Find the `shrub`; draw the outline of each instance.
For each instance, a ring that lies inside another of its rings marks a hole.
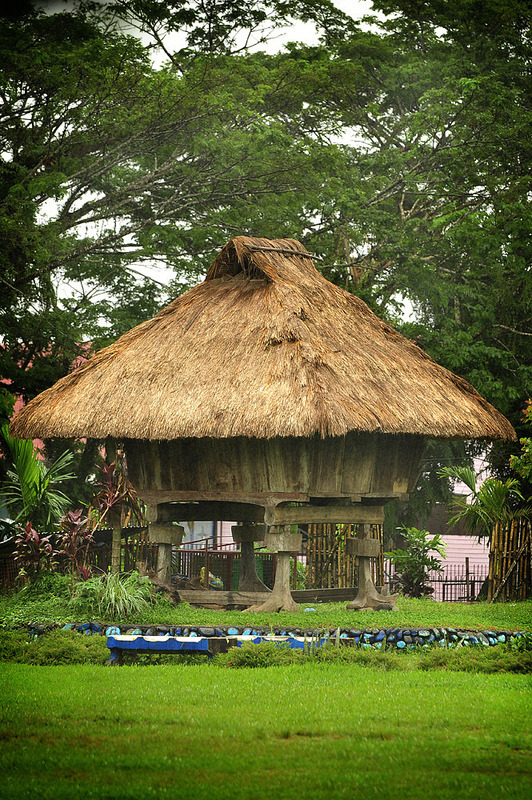
[[[445,545],[438,534],[433,536],[427,531],[411,527],[403,527],[397,530],[405,537],[407,547],[384,554],[396,568],[398,573],[395,577],[400,583],[404,594],[408,597],[418,598],[431,593],[433,589],[430,585],[430,571],[441,571],[441,559],[435,555],[430,555],[431,551],[443,557],[445,553]]]
[[[43,634],[34,641],[28,631],[8,631],[2,630],[0,634],[0,661],[9,661],[34,665],[87,664],[102,664],[109,658],[109,651],[106,645],[106,637],[97,635],[83,635],[73,631],[56,630]]]
[[[217,657],[216,661],[226,667],[262,667],[281,666],[289,664],[301,664],[310,662],[321,663],[347,663],[387,670],[406,669],[410,667],[403,655],[399,655],[376,650],[365,650],[360,648],[343,646],[335,647],[332,642],[328,646],[306,649],[292,649],[286,644],[280,644],[265,642],[258,644],[247,643],[241,647],[235,647],[227,653]]]
[[[75,593],[69,603],[69,607],[75,612],[108,620],[117,619],[122,620],[139,614],[147,609],[152,600],[152,591],[149,579],[140,576],[138,572],[134,572],[125,576],[117,574],[110,574],[104,575],[100,578],[92,578],[75,584]]]
[[[33,581],[25,586],[21,591],[21,598],[25,601],[29,600],[48,599],[52,597],[69,599],[71,596],[71,582],[68,576],[50,572],[45,572],[39,574]]]
[[[263,667],[278,666],[296,663],[301,663],[303,659],[303,650],[291,650],[288,645],[265,642],[259,644],[247,643],[240,647],[233,647],[228,653],[217,657],[217,662],[229,667]]]
[[[60,521],[61,530],[57,537],[59,544],[59,552],[69,560],[71,569],[72,579],[88,578],[91,571],[89,560],[89,549],[94,540],[93,534],[88,524],[88,517],[83,515],[82,509],[76,509],[65,514]]]
[[[517,637],[513,639],[510,643],[510,648],[515,651],[520,652],[532,651],[532,633],[522,633]]]
[[[32,523],[28,521],[23,529],[21,527],[15,541],[16,548],[14,552],[14,559],[19,569],[17,581],[31,581],[43,572],[51,572],[56,566],[56,552],[53,548],[49,536],[40,534],[33,528]]]
[[[467,648],[463,647],[446,649],[435,648],[424,652],[419,663],[419,668],[423,670],[442,669],[453,671],[460,671],[480,673],[532,673],[532,651],[520,652],[512,649],[512,645],[499,645],[495,647],[481,647]]]

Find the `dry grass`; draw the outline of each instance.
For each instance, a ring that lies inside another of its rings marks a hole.
[[[351,431],[418,434],[433,437],[511,439],[516,437],[508,421],[482,398],[468,383],[433,362],[422,350],[375,316],[361,300],[323,279],[303,246],[292,239],[271,240],[236,237],[218,254],[204,282],[179,297],[153,319],[139,325],[36,398],[18,414],[10,429],[14,435],[29,437],[103,437],[167,440],[189,437],[275,437],[342,436]]]

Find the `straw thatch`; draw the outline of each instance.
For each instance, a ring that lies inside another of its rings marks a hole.
[[[204,282],[186,292],[152,319],[136,327],[29,403],[16,417],[11,428],[13,435],[32,437],[103,437],[169,440],[184,437],[274,437],[339,436],[351,431],[421,434],[432,437],[511,439],[516,437],[510,423],[463,380],[435,363],[418,347],[375,316],[361,300],[325,280],[314,267],[310,255],[300,243],[290,239],[274,240],[238,237],[229,242],[215,259]]]

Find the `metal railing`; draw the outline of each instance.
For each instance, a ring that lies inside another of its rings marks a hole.
[[[189,579],[199,578],[202,567],[205,567],[205,574],[211,573],[222,580],[224,590],[237,592],[240,573],[240,551],[238,545],[233,542],[212,548],[212,538],[207,538],[190,542],[186,542],[178,549],[174,551],[172,562],[172,573],[184,576]],[[276,554],[271,552],[255,550],[255,560],[258,576],[268,588],[272,588],[275,580],[276,562]],[[296,590],[297,582],[297,560],[302,558],[301,554],[294,552],[292,582],[292,588]]]
[[[471,564],[467,556],[463,564],[444,565],[442,571],[431,571],[429,584],[433,590],[431,597],[437,601],[446,602],[473,602],[480,599],[486,599],[485,594],[486,584],[488,577],[488,564]],[[400,591],[401,586],[395,577],[393,568],[390,562],[386,560],[385,565],[386,581],[390,586],[391,591]]]

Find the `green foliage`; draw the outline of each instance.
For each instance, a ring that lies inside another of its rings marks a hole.
[[[278,2],[255,4],[251,10],[230,2],[173,4],[140,2],[99,5],[77,2],[68,12],[36,13],[3,23],[0,37],[2,110],[2,162],[0,166],[0,235],[4,302],[0,318],[5,347],[0,351],[0,372],[12,381],[12,390],[31,397],[68,372],[74,360],[89,355],[91,348],[104,345],[137,323],[153,315],[169,297],[166,284],[143,276],[143,267],[161,261],[176,272],[176,285],[196,280],[230,231],[286,236],[298,231],[303,204],[320,188],[327,173],[327,153],[339,158],[338,148],[326,144],[296,123],[308,95],[306,60],[231,53],[235,41],[253,35],[257,25],[274,26],[303,13],[329,24],[343,16],[327,1],[301,2],[292,8]],[[173,54],[165,38],[177,28],[188,37],[188,46]],[[161,50],[166,63],[156,69],[147,58],[151,47]],[[140,27],[145,33],[144,42],[123,31]],[[57,293],[57,285],[68,286],[68,292]]]
[[[49,536],[40,535],[32,526],[31,522],[27,522],[25,528],[20,531],[15,541],[16,548],[14,552],[14,559],[19,570],[17,576],[19,582],[31,581],[43,572],[49,572],[55,569],[57,552],[53,548]]]
[[[215,661],[218,665],[234,668],[262,668],[275,666],[298,665],[306,663],[335,664],[352,664],[386,670],[407,669],[411,668],[400,655],[373,650],[365,650],[353,647],[336,647],[332,641],[329,645],[314,648],[308,647],[304,649],[291,649],[287,645],[264,642],[259,644],[245,644],[241,647],[232,648],[228,653],[217,656]]]
[[[521,456],[511,456],[510,461],[511,468],[521,476],[532,483],[532,437],[520,437],[521,451]],[[532,425],[532,400],[529,399],[523,413],[522,418],[528,425]]]
[[[0,661],[7,661],[27,664],[48,666],[70,664],[103,664],[109,656],[105,637],[99,635],[85,636],[75,632],[58,630],[51,631],[35,639],[26,631],[10,631],[0,630]]]
[[[427,531],[418,529],[414,527],[403,527],[398,530],[405,539],[405,548],[396,550],[384,554],[396,568],[397,572],[396,577],[399,581],[405,596],[419,598],[433,591],[429,584],[431,571],[441,571],[441,559],[438,555],[443,558],[445,554],[445,545],[439,535],[432,535]]]
[[[31,440],[12,438],[9,434],[9,427],[6,422],[0,429],[0,434],[8,450],[13,469],[7,469],[7,482],[0,488],[0,502],[15,513],[15,523],[31,522],[38,529],[48,531],[56,524],[69,505],[69,498],[57,487],[75,476],[71,472],[72,455],[66,452],[52,463],[47,465],[39,457]]]
[[[532,651],[532,633],[524,633],[519,636],[513,639],[510,644],[510,650],[517,652],[528,652]]]
[[[464,520],[472,532],[481,535],[490,535],[494,525],[498,523],[504,524],[517,516],[526,516],[529,512],[522,506],[524,499],[519,489],[519,480],[509,478],[505,481],[493,478],[486,478],[477,490],[475,471],[468,467],[446,467],[439,472],[443,477],[456,479],[464,483],[470,491],[468,496],[455,498],[455,504],[458,509],[457,513],[449,520],[450,526]]]
[[[217,661],[227,667],[261,667],[280,666],[294,663],[302,658],[302,651],[294,651],[285,645],[279,645],[267,642],[258,644],[245,644],[241,647],[232,648],[228,653],[217,657]]]
[[[89,617],[96,617],[109,621],[115,620],[119,621],[136,617],[148,608],[152,599],[152,593],[151,584],[148,578],[141,577],[136,571],[125,576],[110,573],[98,578],[92,578],[76,583],[73,597],[69,602],[69,608],[77,614],[83,614]]]
[[[336,647],[332,641],[329,646],[308,650],[291,649],[286,645],[277,645],[273,643],[249,644],[233,648],[228,653],[219,655],[210,660],[204,655],[145,655],[126,657],[124,662],[142,666],[185,665],[192,666],[207,665],[224,668],[260,668],[304,665],[308,663],[338,665],[346,664],[386,671],[441,670],[481,673],[532,673],[532,651],[529,634],[508,645],[468,648],[441,648],[436,646],[422,651],[406,651],[401,653],[344,646]],[[72,630],[50,630],[36,637],[27,629],[0,630],[0,661],[38,665],[81,664],[104,664],[109,656],[106,636],[82,634]]]
[[[49,599],[51,597],[59,599],[70,599],[72,592],[72,586],[69,577],[55,572],[42,572],[20,590],[19,595],[20,602],[24,603]]]
[[[532,653],[526,650],[518,651],[513,644],[493,647],[459,648],[453,649],[433,648],[424,652],[421,657],[419,664],[419,669],[427,671],[441,669],[452,671],[493,674],[494,673],[532,673]]]
[[[0,598],[0,624],[7,628],[12,629],[25,625],[63,623],[76,621],[76,616],[69,611],[68,599],[63,592],[56,589],[53,594],[44,595],[35,599],[31,596],[26,595],[26,591],[31,590],[31,583],[13,595],[8,595]]]

